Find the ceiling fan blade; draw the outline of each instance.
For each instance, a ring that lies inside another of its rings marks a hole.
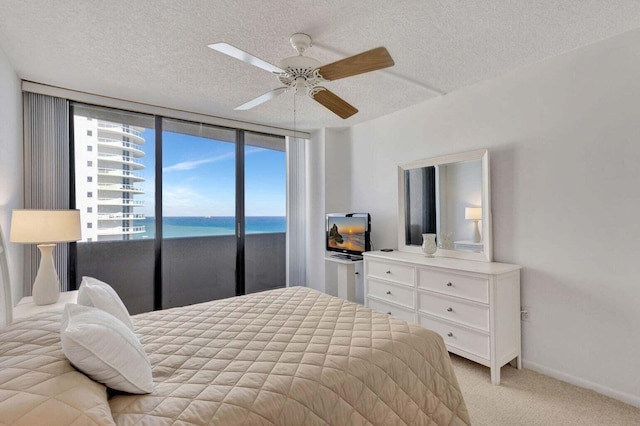
[[[289,88],[285,87],[280,87],[257,97],[233,109],[236,110],[247,110],[255,107],[276,97],[285,92]]]
[[[320,67],[319,74],[326,80],[331,81],[343,78],[377,70],[393,66],[394,62],[386,48],[380,47],[334,62]]]
[[[285,71],[274,65],[252,55],[227,43],[216,43],[208,45],[208,47],[232,57],[240,60],[273,73],[284,73]]]
[[[358,109],[357,109],[327,89],[323,89],[310,96],[315,100],[337,115],[344,119],[348,118],[358,112]]]

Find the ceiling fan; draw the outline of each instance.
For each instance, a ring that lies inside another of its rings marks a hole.
[[[357,113],[357,109],[324,87],[323,82],[336,80],[393,66],[394,62],[386,48],[380,47],[325,65],[321,64],[318,60],[303,55],[304,51],[312,45],[310,36],[300,33],[291,35],[290,43],[299,54],[284,59],[276,66],[227,43],[216,43],[209,45],[210,48],[275,74],[282,86],[270,91],[247,102],[235,108],[235,110],[247,110],[270,100],[290,90],[294,91],[296,95],[307,95],[342,118],[345,119]]]

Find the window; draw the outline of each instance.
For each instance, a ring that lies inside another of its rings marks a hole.
[[[87,130],[87,136],[92,136],[92,130]]]
[[[114,287],[131,313],[136,313],[189,304],[284,286],[286,282],[286,157],[284,137],[260,134],[251,132],[73,103],[74,147],[76,208],[96,215],[84,219],[83,240],[77,243],[76,277],[91,274],[105,277]],[[162,170],[161,187],[156,188],[156,170]],[[91,126],[97,134],[91,139],[85,132]],[[160,164],[155,152],[162,153]],[[96,147],[91,157],[89,146]]]
[[[155,226],[155,118],[151,116],[97,107],[72,102],[70,113],[73,117],[74,160],[75,206],[85,214],[81,239],[76,246],[76,286],[83,275],[100,276],[113,286],[132,314],[154,310]],[[130,153],[124,154],[123,136],[129,138]],[[93,129],[92,137],[86,133],[86,129]],[[93,153],[88,147],[93,146]]]
[[[154,237],[155,134],[155,119],[151,116],[78,104],[73,104],[74,121],[74,150],[76,167],[75,176],[76,183],[85,181],[86,197],[76,196],[76,207],[82,209],[95,207],[99,222],[99,226],[94,227],[92,232],[82,236],[86,239],[90,237],[97,242],[149,239]],[[96,135],[101,144],[95,146],[95,138],[90,138],[91,134],[82,130],[93,125]],[[93,151],[97,151],[97,161],[88,159],[86,153]],[[124,139],[128,139],[125,146],[132,149],[127,151],[123,150]],[[87,168],[77,167],[86,160]],[[98,123],[90,125],[88,123],[94,120]],[[98,200],[89,202],[90,197]]]

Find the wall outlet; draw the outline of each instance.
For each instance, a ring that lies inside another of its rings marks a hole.
[[[527,307],[526,306],[522,306],[524,307],[521,307],[521,320],[524,321],[529,321],[529,311]]]

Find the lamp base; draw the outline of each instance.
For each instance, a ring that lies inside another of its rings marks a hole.
[[[474,226],[475,224],[474,231],[473,242],[476,243],[480,243],[481,241],[481,235],[479,229],[478,220],[474,220]]]
[[[46,305],[56,303],[60,297],[59,285],[59,281],[53,258],[53,251],[56,244],[41,244],[37,246],[41,254],[41,259],[37,275],[35,279],[32,292],[33,300],[36,305]]]

